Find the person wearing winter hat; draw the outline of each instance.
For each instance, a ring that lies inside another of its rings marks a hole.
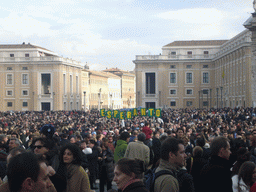
[[[47,137],[48,138],[52,138],[54,134],[55,130],[54,126],[50,124],[48,124],[44,125],[42,128],[41,126],[40,132],[42,135],[43,136]]]

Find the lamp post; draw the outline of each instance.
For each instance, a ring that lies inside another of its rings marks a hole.
[[[212,94],[211,96],[212,90],[211,88],[210,90],[210,110],[211,108],[211,102]]]
[[[199,110],[200,108],[200,92],[202,91],[198,91],[199,93],[199,98],[198,96],[199,100]]]
[[[129,104],[129,108],[131,108],[131,97],[130,95],[129,102],[130,100]]]
[[[86,91],[82,92],[84,93],[84,110],[86,113]]]
[[[53,109],[52,109],[54,112],[54,100],[55,92],[53,92]]]
[[[223,108],[222,93],[223,87],[220,87],[221,93],[221,108]]]
[[[216,88],[217,98],[217,110],[218,108],[218,92],[219,88]]]
[[[110,109],[113,109],[112,102],[112,94],[111,93],[109,94],[110,98]]]
[[[98,110],[100,110],[101,100],[101,88],[99,89],[98,98]]]

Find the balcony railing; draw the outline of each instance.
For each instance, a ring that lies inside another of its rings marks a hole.
[[[152,98],[154,98],[158,95],[154,94],[145,94],[145,97]]]
[[[216,56],[213,54],[211,55],[209,54],[205,55],[138,55],[136,56],[136,60],[182,60],[191,59],[189,60],[194,59],[212,59]]]
[[[0,57],[0,62],[19,62],[36,61],[59,61],[66,62],[70,64],[79,65],[81,65],[81,62],[77,61],[67,58],[60,57],[54,56],[43,56],[41,57]]]

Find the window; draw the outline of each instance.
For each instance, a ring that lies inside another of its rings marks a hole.
[[[209,83],[209,73],[208,72],[204,72],[203,75],[203,83]]]
[[[13,83],[13,81],[12,74],[7,74],[7,83],[8,85],[12,85]]]
[[[25,54],[25,57],[29,57],[29,54]]]
[[[186,68],[192,68],[192,65],[187,65]]]
[[[193,94],[193,90],[191,89],[187,89],[186,92],[187,95],[192,95]]]
[[[203,94],[208,94],[208,89],[204,89],[203,92]]]
[[[186,103],[187,106],[192,106],[192,101],[187,101],[187,105]]]
[[[170,104],[170,106],[176,106],[176,101],[171,101]]]
[[[13,91],[11,90],[7,90],[7,96],[12,96],[13,95]]]
[[[189,51],[187,52],[188,58],[192,58],[192,51]]]
[[[186,83],[192,83],[192,73],[186,73]]]
[[[176,68],[176,65],[170,65],[171,70],[172,69]]]
[[[176,83],[176,73],[170,73],[170,83]]]
[[[28,94],[28,90],[23,90],[22,93],[23,96],[27,96]]]
[[[12,67],[7,67],[7,70],[12,70]]]
[[[64,94],[66,94],[66,74],[63,74],[63,86]]]
[[[170,94],[172,95],[176,95],[176,89],[172,89],[171,91],[170,89]]]
[[[70,93],[73,94],[73,82],[72,75],[70,75]]]
[[[22,67],[22,70],[28,70],[28,67]]]
[[[203,106],[208,106],[208,101],[203,101]]]
[[[155,87],[156,89],[155,84],[155,78],[156,80],[155,75],[155,73],[147,73],[145,74],[146,78],[146,94],[155,94]]]
[[[10,54],[10,57],[14,57],[14,54]]]
[[[76,94],[80,93],[79,92],[79,87],[78,76],[76,76]]]
[[[22,106],[24,107],[28,107],[28,102],[23,102]]]
[[[22,74],[22,84],[28,84],[28,74]]]
[[[7,107],[12,107],[12,104],[14,103],[10,102],[7,102]]]
[[[209,56],[209,51],[204,51],[204,58],[208,58]]]
[[[177,52],[173,51],[169,53],[169,58],[176,58],[176,53]]]
[[[208,68],[208,65],[203,65],[203,68]]]

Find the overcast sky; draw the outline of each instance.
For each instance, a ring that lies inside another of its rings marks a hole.
[[[124,70],[134,70],[134,65],[131,61],[135,59],[135,55],[160,54],[162,46],[177,40],[206,40],[229,39],[233,37],[244,30],[243,24],[251,15],[253,11],[252,4],[252,0],[138,0],[45,0],[41,1],[37,0],[10,0],[6,1],[2,0],[0,3],[0,44],[20,44],[24,42],[38,45],[53,51],[64,57],[68,57],[88,64],[90,68],[99,70],[113,67],[117,67]]]

